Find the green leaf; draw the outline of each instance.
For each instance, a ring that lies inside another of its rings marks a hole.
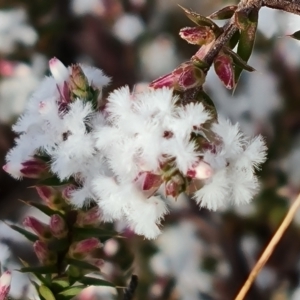
[[[66,260],[69,264],[79,268],[82,269],[93,271],[99,271],[99,268],[87,262],[70,258],[67,258]]]
[[[114,287],[116,286],[112,283],[102,279],[90,277],[84,277],[80,279],[79,282],[84,284],[88,286],[92,285],[97,286],[107,286]]]
[[[213,13],[209,16],[210,19],[214,19],[221,20],[228,19],[232,17],[237,8],[237,5],[229,5]]]
[[[249,65],[237,54],[229,48],[228,47],[224,47],[223,50],[224,52],[232,57],[234,64],[235,64],[239,67],[250,72],[256,71],[255,70],[255,69]]]
[[[230,47],[232,49],[236,46],[239,40],[240,36],[240,32],[238,31],[236,31],[228,43],[228,47]]]
[[[67,180],[61,181],[57,176],[53,176],[48,178],[38,181],[37,184],[38,185],[55,186],[59,186],[66,185],[72,183],[72,180]]]
[[[70,283],[68,278],[66,277],[60,277],[62,278],[57,278],[52,280],[52,287],[54,291],[59,292],[60,292],[66,288],[70,286]]]
[[[40,275],[43,274],[49,274],[56,273],[57,271],[57,267],[54,265],[49,265],[51,266],[47,266],[29,267],[24,267],[17,271],[24,273],[31,273]]]
[[[56,300],[52,292],[47,286],[43,285],[41,285],[38,290],[39,294],[42,298],[42,299],[49,300]]]
[[[294,34],[288,35],[288,36],[297,40],[300,40],[300,30],[293,33]]]
[[[69,287],[57,294],[63,296],[64,296],[65,299],[70,299],[78,295],[82,290],[86,288],[86,286],[84,285],[79,285],[77,286]]]
[[[120,237],[118,232],[109,230],[105,230],[100,228],[96,228],[88,227],[84,228],[74,227],[73,229],[74,235],[76,238],[77,239],[82,239],[91,237],[95,237],[101,240],[102,242],[110,238],[115,237]]]
[[[250,13],[248,17],[249,23],[249,25],[244,29],[240,31],[240,37],[238,46],[237,53],[241,58],[243,60],[247,63],[249,58],[250,58],[253,48],[255,40],[258,21],[258,11],[257,9],[253,9]],[[237,84],[243,69],[242,67],[236,66],[235,69],[235,83]]]
[[[199,14],[191,11],[185,8],[180,5],[178,5],[185,13],[188,18],[199,26],[207,26],[211,28],[215,33],[220,34],[222,31],[222,29],[210,19]]]
[[[20,201],[29,206],[37,208],[39,210],[45,214],[49,216],[51,216],[55,214],[60,214],[59,211],[54,210],[43,204],[37,202],[29,201],[20,200]]]
[[[39,239],[38,236],[20,227],[16,225],[4,223],[14,230],[18,232],[27,238],[29,241],[34,242],[38,240]]]

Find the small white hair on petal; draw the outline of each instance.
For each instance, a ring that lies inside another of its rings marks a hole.
[[[212,176],[203,187],[194,193],[193,197],[199,205],[201,207],[206,207],[207,209],[215,211],[220,207],[226,206],[226,200],[230,198],[230,188],[228,179],[227,170],[225,169],[221,169]]]
[[[90,85],[94,86],[99,89],[103,88],[103,87],[108,85],[110,83],[111,79],[104,74],[103,71],[97,68],[85,65],[79,64],[83,72],[87,78]]]

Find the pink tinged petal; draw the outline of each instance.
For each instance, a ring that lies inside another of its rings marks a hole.
[[[213,172],[214,174],[212,167],[208,164],[202,161],[200,161],[197,165],[188,170],[187,175],[188,177],[192,178],[201,179],[199,180],[207,179],[213,176]]]
[[[59,87],[62,87],[64,84],[64,82],[67,82],[69,78],[69,72],[68,70],[61,61],[54,57],[49,62],[49,66],[51,73]]]
[[[170,87],[168,88],[174,87],[177,82],[177,78],[176,77],[173,73],[169,73],[169,74],[163,76],[151,82],[149,86],[155,89],[159,89],[163,87]]]
[[[37,186],[36,189],[38,194],[43,201],[47,204],[51,204],[53,200],[54,200],[56,196],[56,192],[54,188],[47,186]]]
[[[6,271],[1,275],[0,280],[0,300],[5,300],[8,296],[10,290],[11,282],[11,273],[10,271]]]
[[[234,72],[233,61],[231,57],[227,55],[223,54],[219,54],[215,60],[214,61],[214,65],[215,71],[219,78],[226,88],[230,89],[234,88],[235,84],[234,77]]]
[[[49,250],[48,246],[45,242],[38,240],[33,244],[33,248],[36,255],[41,264],[46,265],[53,264],[56,262],[57,258],[56,254],[53,252]]]
[[[50,230],[53,236],[59,239],[64,238],[67,234],[68,233],[67,226],[64,219],[59,215],[57,214],[55,214],[50,217]]]
[[[24,218],[23,224],[24,226],[29,228],[37,235],[42,239],[50,239],[51,237],[51,233],[48,225],[44,223],[33,217],[29,217],[31,216]]]
[[[72,197],[72,192],[76,190],[77,189],[75,185],[69,184],[71,185],[69,185],[63,189],[62,194],[63,199],[68,202],[70,202],[70,200]]]
[[[23,162],[21,165],[20,173],[25,177],[32,178],[39,178],[44,175],[47,171],[47,170],[48,167],[46,163],[40,160],[34,159]]]
[[[172,177],[172,178],[166,182],[165,186],[165,190],[166,196],[170,196],[176,198],[185,190],[185,182],[181,175],[177,174],[173,176]]]
[[[15,63],[12,62],[7,60],[2,60],[1,58],[0,63],[0,75],[5,77],[12,76],[13,76],[15,69]]]

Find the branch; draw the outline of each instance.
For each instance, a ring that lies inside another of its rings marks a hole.
[[[124,295],[124,296],[123,300],[132,300],[136,289],[138,284],[138,277],[136,275],[132,275],[131,280],[129,284],[129,287],[125,290]]]
[[[295,14],[300,15],[300,1],[298,0],[263,0],[262,6],[265,6],[271,8],[280,10],[291,13]]]

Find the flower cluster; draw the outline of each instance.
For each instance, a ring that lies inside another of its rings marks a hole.
[[[16,146],[9,152],[4,170],[16,178],[26,177],[37,178],[49,178],[56,176],[60,182],[66,184],[65,195],[73,206],[80,207],[92,203],[97,204],[101,212],[101,219],[105,221],[124,220],[135,232],[148,238],[155,238],[160,232],[159,227],[160,221],[168,210],[163,196],[171,196],[177,198],[180,193],[186,192],[193,196],[199,205],[214,210],[231,202],[238,204],[250,201],[257,189],[258,184],[254,172],[265,159],[265,147],[262,136],[249,140],[241,133],[238,126],[220,118],[216,121],[212,112],[199,101],[183,105],[173,89],[165,87],[132,93],[128,87],[123,87],[112,92],[106,100],[102,99],[102,88],[109,83],[109,79],[99,70],[86,66],[74,65],[68,68],[55,58],[50,61],[50,69],[53,76],[45,78],[38,90],[33,94],[24,113],[13,128],[19,136],[16,140]]]

